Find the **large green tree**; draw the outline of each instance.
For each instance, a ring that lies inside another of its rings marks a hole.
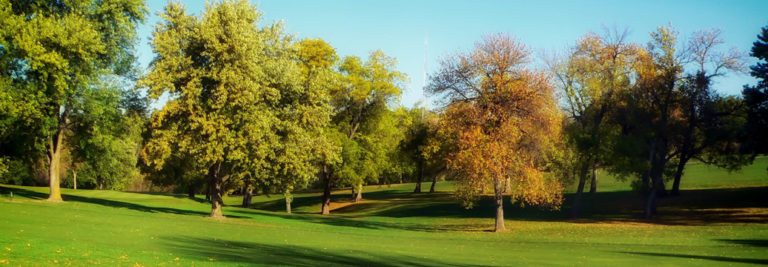
[[[123,189],[126,184],[138,178],[139,170],[137,165],[139,152],[142,140],[142,133],[146,120],[146,101],[140,98],[132,98],[133,94],[129,91],[121,91],[115,83],[105,83],[101,85],[95,85],[73,97],[72,106],[82,111],[71,115],[72,119],[78,123],[71,126],[71,134],[67,141],[71,162],[73,184],[76,188],[78,182],[89,184],[96,188],[118,190]]]
[[[392,119],[390,107],[400,98],[402,82],[406,79],[406,75],[395,70],[396,60],[387,56],[380,50],[371,53],[368,60],[364,62],[359,57],[345,57],[338,69],[343,76],[343,83],[330,92],[335,114],[332,119],[335,128],[338,133],[335,138],[342,148],[342,161],[332,172],[338,183],[352,186],[355,193],[353,198],[354,202],[362,198],[362,186],[368,182],[375,182],[386,166],[382,164],[385,160],[388,152],[387,147],[381,144],[387,139],[381,136],[384,125],[389,123]]]
[[[72,115],[86,111],[77,109],[73,102],[76,95],[80,95],[105,75],[126,75],[131,69],[133,60],[132,47],[135,37],[135,28],[146,12],[143,0],[118,0],[112,1],[80,0],[76,1],[0,1],[0,24],[3,45],[0,54],[4,79],[12,90],[21,90],[24,97],[13,101],[24,101],[34,106],[34,110],[24,115],[32,127],[26,129],[34,140],[34,150],[45,151],[48,161],[50,201],[61,201],[59,170],[65,135],[77,121]]]
[[[143,150],[143,156],[149,165],[159,169],[174,150],[188,155],[200,172],[206,173],[212,202],[211,217],[221,217],[223,178],[248,173],[263,174],[273,153],[272,145],[280,139],[273,130],[279,118],[276,113],[276,106],[280,100],[279,86],[292,76],[279,76],[279,69],[270,52],[281,52],[269,50],[269,32],[277,27],[258,28],[260,13],[246,1],[222,1],[207,5],[200,17],[188,15],[180,3],[170,2],[161,16],[163,20],[156,26],[153,36],[152,46],[156,56],[150,67],[150,71],[142,80],[142,84],[148,87],[152,98],[167,92],[171,97],[164,107],[152,115],[152,133],[149,141]]]

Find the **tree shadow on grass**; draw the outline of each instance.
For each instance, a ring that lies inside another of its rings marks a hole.
[[[239,210],[234,210],[235,213],[251,214],[255,215],[276,217],[291,220],[296,220],[311,223],[343,227],[349,227],[365,229],[380,230],[401,230],[431,232],[439,232],[460,231],[464,232],[471,231],[485,231],[477,229],[478,225],[474,224],[462,224],[436,225],[416,223],[406,223],[401,221],[395,222],[385,222],[372,220],[364,217],[337,215],[325,216],[310,214],[291,214],[267,212],[256,210],[241,209]]]
[[[169,236],[161,238],[167,248],[174,253],[188,259],[193,259],[206,262],[223,262],[238,265],[278,265],[301,266],[321,266],[325,265],[336,266],[472,266],[465,264],[458,265],[439,261],[417,258],[403,255],[389,254],[385,256],[373,255],[367,252],[346,250],[342,253],[321,249],[295,245],[278,245],[253,242],[233,241],[208,238]]]
[[[186,199],[200,203],[209,203],[209,201],[204,198],[202,198],[195,196],[195,198],[191,198],[186,194],[169,193],[155,192],[143,192],[131,191],[127,191],[125,192],[131,193],[148,195],[159,196],[166,196],[173,197],[179,199]]]
[[[767,248],[768,246],[768,239],[715,239],[718,241],[730,243],[739,244],[748,246],[759,247]]]
[[[120,201],[111,200],[100,198],[95,198],[66,194],[62,194],[63,201],[67,201],[80,202],[99,205],[116,208],[124,208],[137,211],[155,213],[166,213],[184,215],[191,215],[206,216],[210,214],[207,212],[190,210],[164,207],[155,207]],[[13,188],[0,186],[0,190],[5,191],[12,192],[17,195],[36,200],[42,200],[47,198],[48,194],[33,191],[21,188]],[[242,216],[236,216],[227,215],[227,217],[240,218],[245,218]]]
[[[694,255],[671,253],[664,253],[642,252],[632,252],[618,251],[621,253],[637,255],[651,256],[660,257],[672,257],[679,258],[696,259],[716,261],[725,262],[738,263],[761,264],[768,264],[768,259],[735,258],[733,257],[715,256]]]
[[[749,187],[745,188],[731,188],[683,190],[681,197],[668,197],[659,200],[659,217],[649,220],[641,219],[643,199],[639,194],[631,191],[599,192],[595,194],[585,194],[583,201],[582,217],[578,219],[569,219],[568,215],[574,194],[568,194],[561,210],[557,211],[544,210],[533,207],[524,207],[505,201],[505,218],[509,220],[528,221],[563,221],[577,223],[596,223],[633,222],[666,225],[707,225],[723,223],[763,223],[768,221],[768,203],[762,200],[768,193],[768,187]],[[369,194],[364,201],[334,209],[331,217],[286,215],[289,218],[340,226],[371,228],[392,228],[423,231],[443,231],[450,227],[454,230],[465,230],[477,229],[478,225],[471,227],[437,226],[426,224],[382,223],[359,219],[370,216],[377,217],[404,218],[412,217],[439,218],[492,218],[495,210],[492,198],[484,196],[473,209],[465,210],[449,193],[421,194],[399,191],[382,190]],[[279,212],[284,208],[283,199],[261,204],[274,206],[268,210]],[[319,197],[306,197],[298,199],[301,205],[319,205]],[[347,201],[346,194],[334,196],[334,201]]]

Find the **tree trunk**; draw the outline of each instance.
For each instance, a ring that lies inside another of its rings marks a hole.
[[[496,210],[495,227],[494,232],[502,232],[507,231],[504,224],[503,201],[503,194],[502,181],[498,178],[494,178],[494,197],[496,206]]]
[[[422,163],[419,163],[418,165],[419,170],[419,174],[417,175],[417,179],[416,186],[413,192],[416,193],[420,193],[422,192],[421,188],[423,179],[423,168]]]
[[[655,188],[652,187],[647,196],[645,205],[644,210],[643,216],[645,219],[649,219],[653,216],[655,209],[655,203],[657,195],[656,192]]]
[[[62,200],[60,186],[59,170],[61,149],[62,135],[62,131],[58,129],[54,134],[49,140],[48,154],[49,162],[49,190],[50,188],[49,196],[47,200],[53,202],[61,202]]]
[[[669,194],[667,191],[664,183],[663,176],[660,176],[659,181],[659,186],[656,188],[657,192],[657,196],[661,197],[665,197],[669,195]]]
[[[570,217],[574,218],[578,218],[580,215],[581,205],[584,188],[586,181],[587,173],[589,168],[589,164],[583,164],[579,174],[579,181],[576,194],[574,197],[573,205],[572,205],[570,213]]]
[[[222,211],[223,202],[221,192],[221,188],[222,182],[219,171],[220,171],[221,163],[217,163],[210,167],[209,172],[210,191],[212,207],[210,217],[215,218],[223,218]]]
[[[594,166],[592,169],[591,181],[590,185],[590,189],[589,193],[591,194],[595,194],[596,193],[597,183],[597,176],[596,172],[597,166]]]
[[[190,184],[189,186],[188,184],[188,198],[193,199],[195,199],[195,193],[196,191],[194,185]]]
[[[284,193],[285,198],[286,212],[287,213],[292,213],[291,210],[291,205],[293,198],[293,197],[291,194],[289,189],[286,189]]]
[[[671,193],[672,196],[678,196],[680,195],[679,191],[680,185],[681,176],[683,175],[684,169],[686,164],[689,159],[685,157],[681,157],[680,161],[678,164],[675,175],[674,179],[673,186]]]
[[[434,175],[432,179],[432,183],[431,184],[429,193],[433,193],[435,192],[435,188],[437,180],[437,175]]]
[[[242,208],[249,208],[252,200],[253,190],[253,188],[249,186],[247,186],[244,191],[243,196]]]
[[[331,179],[331,175],[328,170],[326,165],[324,163],[322,174],[323,172],[324,188],[324,192],[322,198],[322,203],[321,214],[324,215],[328,215],[330,212],[331,190],[332,186]]]
[[[653,155],[651,163],[650,177],[651,183],[651,188],[644,209],[644,218],[648,219],[657,214],[657,197],[662,195],[662,190],[664,190],[663,177],[664,166],[666,163],[667,145],[666,140],[662,139],[660,144],[652,149]],[[655,139],[654,144],[655,146]]]
[[[77,190],[77,173],[75,169],[74,170],[74,166],[72,171],[73,173],[73,189],[76,190]]]
[[[359,183],[357,186],[356,192],[354,197],[353,202],[357,202],[361,200],[362,200],[363,183]]]
[[[511,186],[511,179],[512,178],[508,177],[504,180],[504,189],[503,193],[510,193],[512,191]]]

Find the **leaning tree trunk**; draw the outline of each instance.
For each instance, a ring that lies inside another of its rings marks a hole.
[[[496,206],[496,210],[495,227],[494,232],[502,232],[507,231],[504,224],[503,201],[503,189],[502,180],[499,178],[494,178],[494,197]]]
[[[671,192],[672,197],[673,196],[678,196],[680,195],[679,191],[680,185],[681,176],[683,175],[684,169],[686,164],[689,159],[686,157],[681,157],[680,161],[678,164],[675,175],[673,185]]]
[[[322,215],[326,215],[330,214],[331,189],[332,187],[331,179],[331,175],[328,170],[326,165],[323,165],[323,171],[322,171],[324,183],[324,192],[322,198],[322,204],[321,213]]]
[[[592,167],[592,173],[591,178],[590,189],[589,193],[591,194],[595,194],[597,189],[597,176],[596,172],[597,166],[593,166],[595,167]]]
[[[582,198],[588,170],[589,166],[588,164],[583,164],[579,174],[579,181],[576,194],[574,198],[573,204],[570,211],[570,217],[575,218],[579,217],[580,215],[582,202]]]
[[[353,202],[357,202],[361,200],[362,200],[362,195],[363,185],[364,184],[360,183],[356,186],[356,190],[354,190],[355,194],[354,195]]]
[[[435,192],[435,188],[437,180],[437,175],[434,175],[432,179],[432,183],[431,184],[429,193],[433,193]]]
[[[73,189],[76,190],[77,190],[77,173],[75,169],[74,170],[74,166],[72,171],[73,175]]]
[[[223,202],[221,192],[222,180],[220,176],[220,171],[221,163],[217,163],[210,167],[208,177],[209,175],[211,201],[212,205],[212,209],[209,217],[218,218],[223,218],[222,210]]]

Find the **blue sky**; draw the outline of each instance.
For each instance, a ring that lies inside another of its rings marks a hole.
[[[454,52],[469,49],[483,34],[505,32],[515,36],[532,50],[535,57],[543,53],[562,52],[588,31],[602,33],[604,28],[629,29],[628,41],[645,44],[656,27],[671,24],[680,34],[682,42],[697,29],[720,28],[726,43],[723,48],[735,47],[747,54],[761,27],[768,26],[768,1],[711,1],[701,0],[679,1],[417,1],[398,0],[380,1],[360,0],[356,1],[266,0],[252,1],[263,13],[262,25],[281,20],[285,22],[286,30],[300,38],[322,38],[335,47],[340,56],[352,55],[366,57],[369,52],[378,49],[398,59],[398,70],[409,75],[401,101],[404,106],[411,106],[424,97],[422,92],[425,57],[425,36],[428,40],[426,61],[429,72],[438,69],[439,59]],[[155,13],[162,11],[166,1],[148,0],[150,16],[139,29],[139,43],[137,49],[140,67],[147,67],[153,56],[149,45],[152,29],[159,19]],[[715,82],[715,89],[724,94],[740,94],[742,85],[755,82],[748,74],[729,73]],[[183,2],[191,13],[199,14],[206,2],[199,0]],[[754,58],[749,58],[749,65],[754,64]]]

